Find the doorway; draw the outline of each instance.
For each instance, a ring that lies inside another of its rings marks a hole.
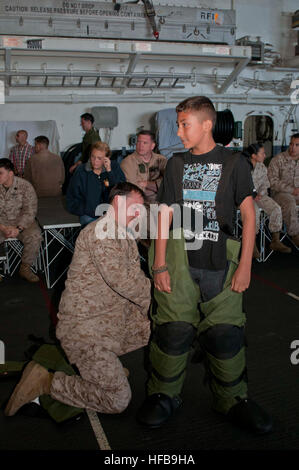
[[[243,144],[244,148],[248,147],[251,144],[257,142],[262,142],[264,146],[266,154],[266,158],[265,162],[266,166],[273,154],[273,134],[274,126],[272,118],[270,116],[262,115],[253,115],[246,118],[244,124],[244,137]]]

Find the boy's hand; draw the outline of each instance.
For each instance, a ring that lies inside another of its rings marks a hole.
[[[235,292],[241,293],[245,291],[249,286],[251,277],[251,273],[248,269],[244,269],[239,265],[232,279],[231,286],[231,290]]]
[[[161,292],[171,293],[171,283],[170,276],[168,271],[165,271],[165,272],[154,274],[154,285],[157,290]]]

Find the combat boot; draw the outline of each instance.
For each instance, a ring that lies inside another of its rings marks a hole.
[[[32,401],[41,395],[50,394],[50,390],[53,377],[52,373],[48,372],[48,370],[34,361],[31,361],[24,370],[21,378],[9,400],[4,412],[5,416],[12,416],[24,405]]]
[[[137,413],[137,420],[138,422],[151,428],[156,428],[162,426],[174,413],[182,404],[182,399],[178,396],[170,397],[162,393],[155,393],[146,398],[143,404]]]
[[[19,275],[23,278],[30,282],[34,283],[39,281],[39,277],[34,274],[31,270],[31,269],[30,265],[25,263],[21,263],[20,269],[19,271]]]
[[[242,400],[231,408],[228,413],[227,416],[230,422],[242,428],[252,432],[256,434],[265,434],[271,432],[273,428],[273,421],[266,411],[264,410],[251,399],[247,398]]]
[[[292,236],[292,241],[298,248],[299,246],[299,234],[298,234],[294,236]]]
[[[278,232],[276,232],[272,234],[272,240],[269,246],[271,250],[276,251],[283,253],[291,253],[292,250],[281,242],[279,238],[280,233]]]

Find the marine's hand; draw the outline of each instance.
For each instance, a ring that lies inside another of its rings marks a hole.
[[[19,234],[20,233],[18,228],[11,226],[7,226],[6,229],[6,237],[9,238],[17,238],[17,237]]]
[[[251,275],[250,271],[248,269],[244,269],[239,265],[232,279],[231,286],[231,290],[239,293],[243,292],[249,287]]]
[[[157,290],[161,292],[171,293],[171,283],[170,276],[168,271],[164,271],[166,272],[158,273],[154,274],[154,285]]]
[[[0,227],[0,231],[4,234],[5,238],[9,238],[9,235],[11,227],[9,226],[1,225]]]

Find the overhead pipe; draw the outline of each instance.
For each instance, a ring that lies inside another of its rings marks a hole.
[[[49,95],[45,96],[39,95],[24,95],[6,96],[5,99],[6,104],[15,103],[51,103],[55,102],[60,103],[78,103],[101,102],[117,103],[121,102],[126,103],[156,103],[177,103],[190,96],[190,93],[174,95],[163,94],[155,95],[151,92],[146,94],[130,95],[100,94],[96,95],[92,94],[86,94],[82,95],[72,94],[67,95],[63,94],[59,95]],[[210,98],[215,103],[249,105],[256,105],[260,106],[267,105],[274,105],[289,106],[290,104],[290,95],[283,95],[275,97],[271,97],[268,95],[263,95],[251,97],[242,95],[229,95],[225,94],[221,95],[211,94],[204,95]]]

